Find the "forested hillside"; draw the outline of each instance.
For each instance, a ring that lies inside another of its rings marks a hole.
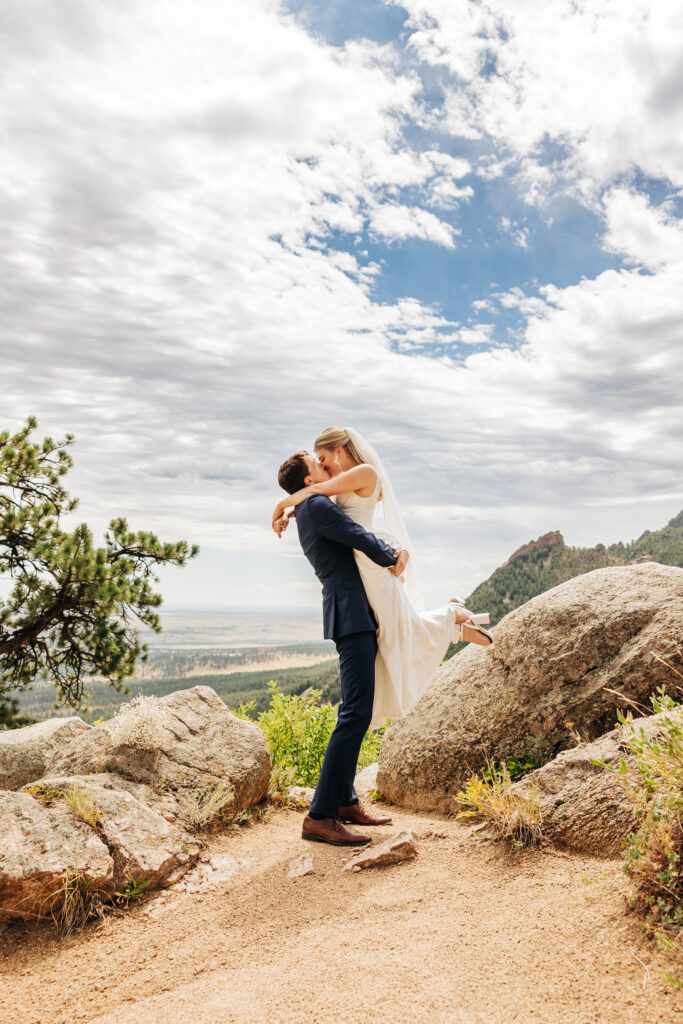
[[[598,568],[647,560],[683,567],[683,510],[664,527],[656,531],[646,531],[636,540],[629,543],[620,542],[607,547],[601,543],[591,548],[567,547],[560,532],[552,532],[519,548],[516,552],[468,597],[467,604],[473,611],[490,611],[493,625],[510,611],[537,595],[569,579]]]

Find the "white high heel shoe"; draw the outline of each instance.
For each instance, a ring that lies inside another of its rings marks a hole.
[[[473,642],[466,639],[463,635],[465,627],[475,631],[488,639],[489,643],[485,646],[492,651],[495,649],[495,640],[492,632],[480,625],[471,621],[464,622],[455,624],[456,631],[454,635],[454,642]]]
[[[471,615],[469,620],[459,623],[455,623],[456,631],[454,638],[454,642],[463,642],[463,631],[465,626],[475,630],[481,635],[486,637],[489,642],[488,647],[493,651],[495,648],[495,640],[493,635],[490,631],[483,628],[483,624],[490,624],[490,613],[477,613]],[[458,605],[463,608],[467,607],[461,598],[453,598],[449,603]]]

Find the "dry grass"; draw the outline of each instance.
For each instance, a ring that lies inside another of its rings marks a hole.
[[[487,778],[474,775],[467,781],[464,791],[459,792],[457,798],[464,808],[456,817],[471,817],[488,823],[498,837],[512,843],[515,848],[539,845],[543,838],[540,810],[535,786],[529,785],[524,794],[513,793],[511,776],[506,765],[498,767],[491,762],[487,767]]]
[[[221,782],[198,791],[178,794],[177,798],[188,826],[195,828],[202,828],[207,826],[223,812],[228,805],[234,801],[234,789],[229,782]]]
[[[80,783],[74,783],[65,789],[64,794],[64,798],[67,804],[78,817],[91,827],[95,828],[98,818],[98,813],[94,802],[84,786]]]
[[[104,914],[106,905],[111,899],[110,894],[98,888],[94,880],[88,878],[77,870],[73,871],[67,870],[56,885],[51,885],[40,893],[35,893],[27,897],[25,915],[40,920],[51,919],[59,937],[65,937],[80,929],[92,918],[101,918]]]
[[[58,892],[58,900],[51,908],[51,917],[60,936],[65,936],[82,927],[92,918],[101,917],[104,911],[103,894],[95,887],[95,883],[78,873],[67,873]]]

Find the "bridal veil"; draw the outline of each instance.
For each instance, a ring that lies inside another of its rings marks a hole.
[[[381,498],[385,531],[388,536],[386,539],[403,549],[408,550],[411,556],[405,574],[405,583],[406,593],[412,605],[419,611],[424,610],[424,603],[418,579],[412,545],[392,484],[382,461],[373,447],[359,432],[352,428],[345,429],[363,462],[373,467],[377,472],[381,488]]]

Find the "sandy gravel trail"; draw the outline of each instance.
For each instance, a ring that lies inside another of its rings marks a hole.
[[[143,905],[65,940],[57,940],[47,928],[27,925],[0,926],[0,1024],[263,1024],[529,1024],[683,1024],[683,999],[659,981],[666,962],[642,937],[635,923],[625,916],[622,895],[626,882],[618,861],[532,851],[517,855],[472,836],[459,822],[392,809],[394,826],[375,830],[379,837],[410,827],[418,836],[420,851],[416,861],[357,874],[340,871],[349,851],[300,841],[301,814],[282,810],[269,821],[211,838],[212,852],[232,854],[242,866],[237,874],[221,884],[192,893],[171,891],[150,897]],[[288,880],[288,864],[303,851],[314,854],[315,874]]]

